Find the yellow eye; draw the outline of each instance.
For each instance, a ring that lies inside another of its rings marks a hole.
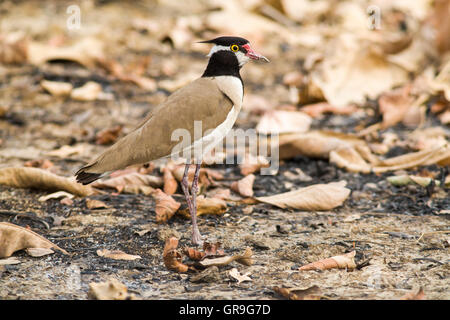
[[[231,51],[235,52],[239,51],[239,46],[235,44],[234,44],[230,46]]]

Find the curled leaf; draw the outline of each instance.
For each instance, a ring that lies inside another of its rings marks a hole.
[[[281,208],[292,208],[302,210],[330,210],[342,204],[350,194],[351,190],[345,187],[346,183],[344,180],[339,182],[334,182],[326,184],[318,184],[292,191],[272,196],[264,197],[256,197],[255,199],[261,202],[268,203]]]
[[[164,190],[164,191],[166,194],[171,195],[175,193],[178,187],[178,184],[175,178],[169,168],[165,167],[163,170]]]
[[[215,258],[208,258],[206,255],[205,258],[199,262],[200,265],[204,267],[215,266],[222,266],[227,265],[234,261],[249,266],[253,264],[253,260],[251,259],[252,255],[253,254],[251,249],[247,248],[244,252],[243,254],[239,255],[230,256],[226,256]]]
[[[227,208],[227,204],[224,200],[215,197],[211,198],[206,198],[200,195],[197,199],[197,216],[209,214],[216,215],[220,215],[226,212]],[[183,208],[176,212],[186,218],[190,218],[190,214],[187,207]]]
[[[326,270],[335,268],[352,270],[357,267],[355,263],[354,258],[356,254],[356,250],[351,252],[343,255],[336,256],[329,258],[317,261],[303,266],[299,268],[300,271],[315,270]]]
[[[127,291],[127,287],[116,279],[110,279],[109,281],[96,283],[93,282],[89,284],[89,289],[88,296],[90,299],[103,300],[123,300],[133,298],[133,296],[130,296]]]
[[[44,248],[48,249],[53,248],[58,250],[65,254],[69,254],[67,252],[43,237],[36,233],[30,230],[17,225],[12,224],[7,222],[0,222],[0,258],[8,257],[12,255],[15,251],[21,250],[29,248]]]
[[[151,195],[154,197],[156,204],[155,210],[156,214],[156,222],[159,223],[167,222],[175,213],[181,205],[180,203],[176,201],[170,196],[166,194],[160,189],[156,189],[156,191]]]
[[[274,287],[273,289],[274,291],[284,297],[290,300],[319,300],[320,298],[320,289],[317,285],[304,289],[302,288],[296,288]]]
[[[140,259],[142,258],[138,255],[131,255],[119,250],[100,249],[96,252],[98,256],[99,256],[116,260],[133,260]]]
[[[87,196],[94,193],[94,189],[90,186],[85,186],[78,183],[72,178],[62,177],[41,169],[35,168],[21,167],[23,168],[6,168],[0,169],[0,184],[6,185],[11,187],[24,188],[33,188],[54,191],[58,191],[62,190],[80,196]]]
[[[231,185],[231,189],[236,192],[245,197],[252,197],[253,195],[253,185],[255,178],[254,174],[250,174],[238,181],[233,182]]]
[[[178,239],[174,237],[166,239],[163,255],[163,260],[165,265],[167,269],[183,273],[188,271],[189,267],[181,262],[182,258],[181,254],[177,250],[178,243]]]

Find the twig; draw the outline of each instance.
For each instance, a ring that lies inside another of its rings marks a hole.
[[[425,236],[427,236],[435,234],[446,234],[450,233],[450,230],[446,230],[444,231],[440,231],[428,232],[422,233],[418,240],[415,242],[417,243]]]

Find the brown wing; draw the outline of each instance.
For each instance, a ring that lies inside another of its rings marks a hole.
[[[124,168],[131,165],[144,163],[170,155],[173,148],[181,141],[172,141],[172,133],[177,129],[186,129],[190,134],[192,143],[194,139],[194,121],[201,121],[202,137],[206,130],[215,128],[225,120],[233,105],[230,99],[226,97],[218,87],[214,79],[210,78],[200,78],[175,92],[163,103],[154,109],[135,129],[106,150],[93,161],[80,169],[76,174],[78,181],[86,184],[98,179],[102,173]]]

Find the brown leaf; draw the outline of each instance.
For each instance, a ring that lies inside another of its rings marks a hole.
[[[309,129],[312,121],[311,117],[306,114],[302,112],[294,111],[272,110],[266,112],[261,118],[259,122],[256,127],[257,132],[264,134],[279,133],[290,133],[307,132]]]
[[[330,104],[326,102],[319,102],[321,103],[310,104],[302,107],[300,110],[305,113],[314,118],[317,118],[325,113],[329,113],[341,115],[350,115],[358,110],[356,106],[352,105],[335,106]]]
[[[320,294],[321,292],[319,287],[315,285],[315,286],[310,287],[305,289],[301,288],[296,288],[274,287],[273,289],[274,291],[284,297],[290,300],[319,300],[320,298]]]
[[[112,259],[117,260],[133,260],[140,259],[142,258],[138,255],[131,255],[119,250],[100,249],[96,251],[96,252],[98,256]]]
[[[317,131],[311,131],[304,133],[290,134],[280,135],[279,140],[279,155],[280,159],[288,159],[300,155],[302,155],[313,158],[328,158],[331,151],[344,147],[357,146],[365,146],[366,142],[354,135],[322,130]]]
[[[102,209],[109,208],[109,206],[107,205],[102,201],[95,199],[86,199],[86,205],[88,209],[93,210],[98,209]]]
[[[102,91],[101,85],[93,81],[89,81],[82,86],[77,88],[74,88],[71,93],[70,96],[73,100],[84,101],[105,100],[112,100],[114,96],[110,93],[106,93]]]
[[[356,251],[352,251],[352,252],[345,254],[317,261],[303,266],[299,268],[300,271],[315,270],[326,270],[335,268],[353,270],[356,266],[354,259]]]
[[[234,261],[249,266],[253,264],[253,260],[251,259],[252,255],[253,254],[251,249],[247,248],[244,252],[244,253],[240,255],[226,256],[215,258],[209,258],[206,256],[198,263],[204,267],[217,266],[224,266],[229,264]]]
[[[0,169],[0,184],[18,188],[31,188],[54,191],[58,191],[62,190],[82,197],[94,194],[94,189],[90,186],[85,186],[76,182],[74,178],[70,178],[62,177],[41,169],[24,167],[22,168],[6,168]]]
[[[217,198],[206,198],[200,195],[197,199],[197,216],[206,215],[204,214],[220,215],[226,212],[227,208],[227,204],[224,200]],[[189,219],[190,215],[188,208],[182,208],[177,213]]]
[[[413,291],[410,292],[401,297],[400,300],[425,300],[426,298],[423,288],[421,286],[417,292]]]
[[[345,187],[346,183],[344,180],[339,182],[334,182],[326,184],[319,184],[313,185],[277,195],[265,197],[256,197],[255,199],[261,202],[268,203],[281,208],[292,208],[300,210],[312,211],[321,210],[330,210],[342,204],[350,194],[351,190]]]
[[[244,157],[243,158],[243,162],[239,165],[240,169],[240,173],[245,176],[254,173],[258,171],[262,168],[266,168],[270,166],[270,164],[268,160],[264,157],[260,155],[260,156],[255,157],[250,153],[245,153]]]
[[[250,174],[238,181],[233,182],[231,185],[231,189],[239,194],[244,197],[252,197],[253,195],[253,185],[255,178],[254,174]]]
[[[202,252],[194,248],[184,248],[183,252],[186,256],[192,260],[196,260],[196,261],[200,260],[205,256],[205,252]]]
[[[119,136],[122,131],[122,127],[121,125],[117,125],[117,126],[110,128],[105,129],[96,134],[96,144],[103,145],[108,145],[112,144],[117,140]]]
[[[4,222],[0,222],[0,258],[9,257],[16,251],[28,248],[53,248],[58,250],[65,254],[69,254],[66,251],[60,248],[56,245],[34,232],[25,228],[10,223]]]
[[[226,200],[230,199],[231,196],[230,189],[221,188],[217,188],[213,190],[212,190],[207,194],[209,194],[211,198],[217,198],[219,199]]]
[[[70,95],[71,92],[73,87],[71,83],[43,80],[40,83],[42,87],[52,95],[57,97],[62,96],[66,96]]]
[[[223,175],[219,172],[215,170],[206,168],[201,168],[199,172],[199,185],[201,188],[206,187],[212,184],[216,180],[223,180]],[[184,174],[185,169],[185,165],[177,165],[171,170],[173,175],[179,183],[181,181]],[[195,166],[190,166],[188,173],[188,180],[189,184],[192,184],[195,172]]]
[[[42,196],[38,198],[38,201],[44,202],[50,199],[55,199],[66,198],[71,199],[75,196],[74,195],[64,191],[59,191],[46,195],[47,196]]]
[[[118,190],[119,192],[132,193],[142,193],[148,195],[155,191],[153,188],[162,187],[163,185],[163,180],[162,178],[150,175],[138,173],[139,172],[130,172],[132,173],[125,174],[112,178],[105,180],[100,181],[96,181],[91,185],[96,188],[112,188]]]
[[[103,48],[103,42],[93,37],[89,37],[77,42],[72,45],[62,46],[58,46],[43,44],[36,42],[29,42],[27,46],[28,58],[27,58],[30,63],[36,65],[40,65],[48,61],[56,60],[73,61],[78,63],[88,68],[93,68],[104,55]]]
[[[27,167],[31,167],[44,169],[48,169],[52,167],[53,167],[53,163],[49,160],[45,159],[39,159],[37,160],[31,160],[24,163],[24,166]]]
[[[176,180],[171,171],[170,169],[166,167],[164,168],[163,169],[164,189],[165,194],[171,195],[175,193],[178,187],[178,184]]]
[[[176,201],[170,196],[166,194],[160,189],[156,189],[152,196],[154,197],[156,204],[155,210],[156,214],[156,223],[162,223],[166,222],[173,217],[175,213],[181,205],[180,203]]]
[[[110,279],[109,281],[96,283],[92,282],[89,285],[89,289],[88,296],[90,299],[103,300],[120,300],[133,299],[133,296],[128,294],[127,287],[116,279]]]
[[[181,262],[182,258],[181,254],[177,250],[178,243],[178,239],[174,237],[166,239],[163,255],[163,260],[165,265],[167,269],[178,272],[183,273],[188,271],[189,267]]]
[[[13,33],[6,35],[0,35],[0,63],[5,64],[20,64],[24,63],[27,59],[28,51],[28,40],[24,37],[23,33]]]
[[[383,160],[372,161],[372,163],[366,161],[368,155],[362,156],[361,154],[361,150],[352,148],[344,148],[332,151],[330,154],[330,162],[335,163],[338,167],[346,169],[353,172],[373,172],[378,173],[405,169],[412,168],[417,166],[437,164],[445,166],[450,164],[450,145],[443,143],[445,144],[439,144],[431,148],[416,152],[406,154]]]
[[[54,251],[48,248],[26,248],[25,250],[27,254],[28,254],[33,257],[39,257],[51,254],[55,253],[54,252]]]
[[[378,99],[380,111],[383,117],[382,127],[387,128],[392,126],[402,121],[405,117],[412,104],[412,99],[410,96],[411,86],[407,85],[402,88],[396,89],[390,92],[385,93]]]
[[[253,280],[249,277],[250,273],[251,272],[246,272],[245,274],[241,274],[238,270],[237,268],[232,268],[228,273],[230,277],[236,280],[237,280],[237,285],[238,285],[242,282],[247,281],[251,281]]]

